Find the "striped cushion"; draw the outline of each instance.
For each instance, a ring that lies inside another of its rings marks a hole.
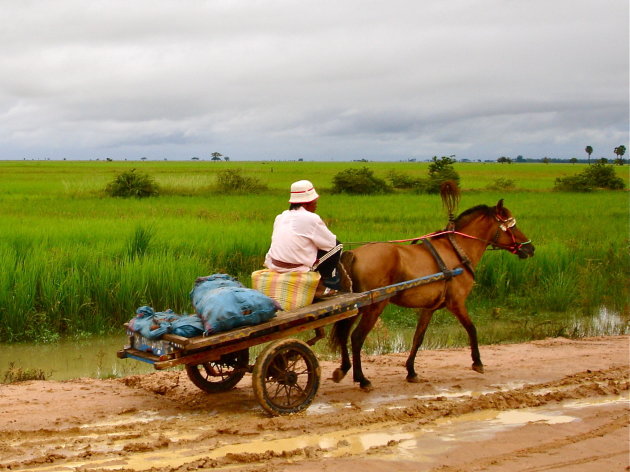
[[[312,303],[320,277],[319,272],[292,272],[280,273],[267,269],[252,272],[252,288],[275,300],[279,303],[283,310],[287,311],[303,307]]]

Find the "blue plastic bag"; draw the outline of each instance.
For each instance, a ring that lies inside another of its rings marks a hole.
[[[197,313],[201,317],[206,334],[211,334],[232,329],[237,327],[255,325],[268,320],[274,317],[279,307],[274,300],[253,289],[245,288],[240,282],[226,274],[215,274],[211,276],[198,278],[194,287],[190,294],[192,303]]]
[[[155,340],[160,338],[163,334],[170,333],[185,337],[192,337],[201,335],[204,331],[204,327],[201,319],[196,315],[178,315],[171,310],[167,310],[163,312],[154,312],[153,308],[148,306],[141,306],[136,311],[136,316],[127,324],[130,330],[138,333],[148,339]]]

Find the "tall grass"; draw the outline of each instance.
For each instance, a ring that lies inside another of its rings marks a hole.
[[[438,197],[405,193],[367,197],[328,194],[334,173],[359,163],[147,163],[147,167],[138,163],[0,163],[0,341],[54,340],[61,336],[79,337],[118,330],[140,304],[182,312],[191,311],[188,294],[196,277],[219,272],[230,273],[248,285],[250,272],[260,269],[269,243],[274,216],[286,208],[289,182],[307,177],[315,182],[322,197],[318,211],[348,248],[365,241],[412,238],[444,227],[446,220]],[[628,201],[626,192],[603,192],[587,195],[553,193],[549,191],[558,172],[579,171],[579,166],[492,165],[468,164],[458,167],[465,190],[460,210],[482,203],[493,205],[501,197],[515,215],[519,226],[536,246],[536,257],[524,261],[504,251],[488,251],[478,268],[476,286],[469,300],[473,315],[488,320],[498,310],[525,331],[534,329],[550,313],[596,314],[602,305],[628,317]],[[154,176],[165,192],[158,198],[141,200],[104,198],[102,190],[117,172],[135,166]],[[228,196],[212,193],[216,171],[229,166],[241,168],[269,186],[262,194]],[[370,164],[382,178],[391,169],[420,176],[427,174],[422,164]],[[515,181],[519,191],[505,193],[478,190],[502,175]],[[385,316],[389,323],[414,326],[414,313],[392,307]],[[541,181],[549,184],[548,190],[542,190]]]

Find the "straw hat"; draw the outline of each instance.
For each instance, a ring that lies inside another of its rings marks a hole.
[[[290,198],[289,203],[308,203],[315,200],[320,197],[315,190],[312,183],[307,180],[299,180],[301,181],[294,182],[291,186],[291,194]]]

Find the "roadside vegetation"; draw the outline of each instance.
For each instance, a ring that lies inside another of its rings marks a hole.
[[[536,245],[536,257],[523,261],[504,251],[488,251],[478,269],[476,286],[468,302],[483,341],[501,342],[506,331],[536,337],[556,334],[579,336],[588,332],[604,307],[622,318],[610,328],[612,334],[628,331],[628,195],[626,191],[598,190],[587,193],[554,191],[556,180],[585,172],[586,165],[560,164],[492,164],[447,162],[438,157],[431,163],[189,162],[0,162],[0,263],[0,342],[46,342],[119,332],[138,306],[149,305],[161,310],[169,308],[181,313],[191,311],[189,292],[197,276],[229,272],[248,286],[250,272],[261,268],[275,216],[286,208],[289,183],[306,177],[314,182],[322,198],[317,211],[349,249],[363,242],[417,237],[444,227],[447,221],[438,196],[418,190],[430,177],[431,164],[438,164],[457,172],[463,193],[459,211],[481,204],[494,205],[501,197],[516,216],[519,226]],[[160,190],[155,198],[110,198],[104,189],[119,175],[129,172],[148,176]],[[347,171],[351,175],[381,180],[389,190],[368,195],[336,190],[334,177]],[[383,334],[415,325],[415,314],[392,306],[386,313]],[[435,333],[455,322],[446,314],[434,318]],[[627,189],[628,176],[626,167],[608,167]],[[454,342],[466,333],[456,325],[452,336]],[[220,188],[222,177],[229,188]]]

